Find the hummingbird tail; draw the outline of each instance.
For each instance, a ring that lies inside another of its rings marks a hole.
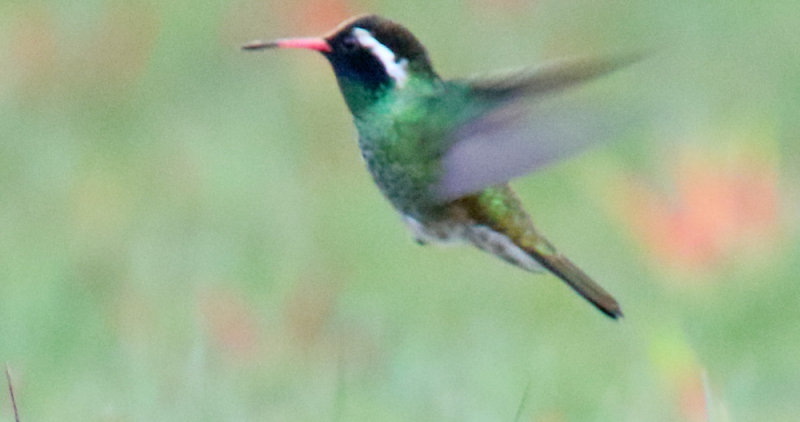
[[[531,220],[508,185],[497,185],[478,194],[463,197],[450,203],[451,211],[467,215],[470,221],[464,234],[468,240],[476,246],[522,268],[534,272],[544,268],[560,278],[574,290],[607,316],[616,319],[622,316],[620,306],[614,298],[580,269],[559,252],[540,234],[536,231]]]
[[[535,248],[525,248],[525,251],[542,266],[560,278],[576,292],[592,304],[599,310],[611,318],[616,319],[623,316],[620,306],[613,296],[606,291],[575,265],[568,259],[556,251],[550,252],[544,252],[540,251]]]

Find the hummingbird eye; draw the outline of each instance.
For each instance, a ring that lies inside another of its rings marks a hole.
[[[342,48],[345,53],[352,53],[356,51],[360,48],[360,44],[356,38],[352,36],[347,36],[342,39],[341,44]]]

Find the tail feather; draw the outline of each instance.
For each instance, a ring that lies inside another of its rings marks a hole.
[[[528,271],[537,271],[542,267],[560,278],[574,290],[606,315],[614,319],[622,317],[620,306],[614,298],[574,264],[561,254],[535,229],[531,220],[508,185],[497,185],[478,194],[462,197],[450,203],[454,217],[466,218],[469,222],[463,235],[476,246]]]
[[[575,291],[602,312],[615,320],[623,315],[618,303],[613,297],[566,257],[561,254],[543,237],[530,226],[523,236],[525,239],[508,237],[506,234],[482,225],[470,226],[466,234],[468,239],[476,246],[528,271],[536,272],[547,270],[560,278]]]
[[[599,310],[611,318],[616,319],[623,316],[620,306],[613,296],[595,282],[579,268],[564,256],[553,250],[553,253],[540,251],[535,248],[525,248],[525,251],[542,266],[560,278],[576,292],[592,304]]]

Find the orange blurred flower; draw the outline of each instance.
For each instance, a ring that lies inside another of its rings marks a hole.
[[[778,172],[773,160],[761,151],[723,151],[706,151],[695,148],[688,148],[678,155],[677,161],[668,170],[668,176],[675,192],[669,194],[646,183],[629,178],[619,185],[622,202],[619,207],[622,218],[626,221],[635,237],[656,259],[688,270],[709,269],[722,261],[744,251],[750,252],[753,246],[762,247],[774,240],[779,228],[779,207]]]
[[[199,308],[210,338],[217,347],[227,356],[244,360],[255,358],[258,354],[261,332],[256,314],[251,304],[247,301],[242,292],[231,289],[213,289],[203,293],[199,300]]]
[[[292,2],[292,7],[289,11],[289,17],[292,22],[297,22],[300,26],[297,33],[306,36],[320,35],[329,31],[341,22],[355,14],[349,1],[343,0],[310,0],[302,2]]]

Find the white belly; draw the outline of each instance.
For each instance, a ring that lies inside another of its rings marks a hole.
[[[421,244],[433,243],[450,244],[468,242],[485,251],[494,254],[510,263],[532,272],[540,272],[544,270],[540,264],[503,234],[493,230],[487,226],[478,224],[468,225],[456,222],[440,222],[426,225],[411,217],[404,215],[404,220],[407,226],[412,232],[417,242]]]

